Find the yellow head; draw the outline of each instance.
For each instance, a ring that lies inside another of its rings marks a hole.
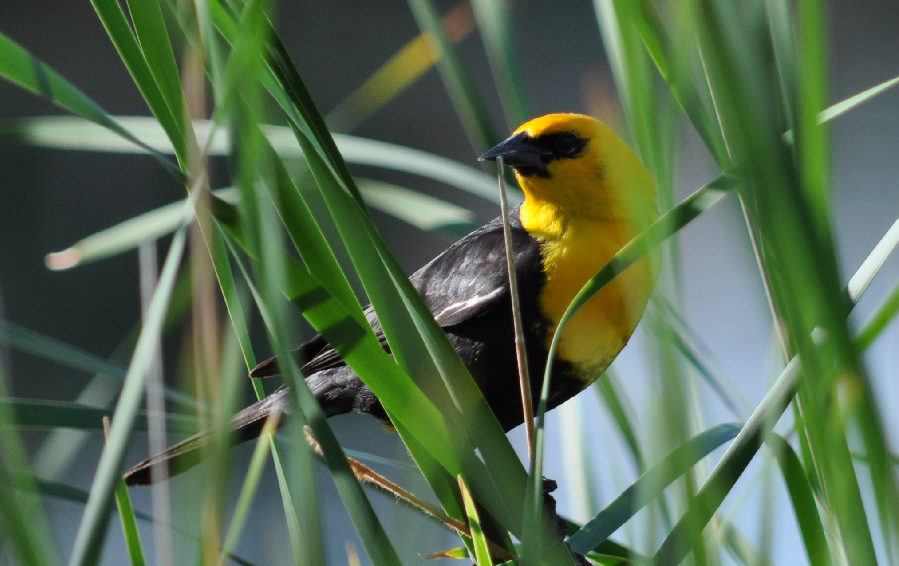
[[[591,117],[578,114],[551,114],[526,122],[508,139],[485,154],[480,158],[492,160],[502,156],[505,164],[513,167],[529,206],[554,208],[557,214],[567,218],[586,217],[614,220],[629,220],[637,226],[644,227],[655,218],[655,189],[650,175],[627,145],[606,125]]]
[[[588,116],[573,114],[551,114],[525,123],[511,137],[485,154],[482,159],[503,158],[504,163],[513,167],[526,199],[520,210],[521,226],[539,241],[545,280],[538,299],[540,311],[550,323],[545,335],[545,347],[549,345],[556,327],[572,300],[585,283],[627,243],[656,219],[655,189],[650,175],[627,145],[604,124]],[[652,254],[627,270],[597,294],[573,316],[562,333],[557,355],[578,369],[576,389],[584,387],[600,375],[628,341],[644,310],[655,283],[658,254]]]

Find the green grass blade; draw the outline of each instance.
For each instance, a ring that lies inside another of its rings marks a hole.
[[[728,525],[723,525],[720,530],[724,532],[720,535],[724,540],[731,555],[743,566],[775,566],[766,556],[761,555],[749,540],[737,530]]]
[[[87,503],[90,495],[88,491],[58,482],[45,480],[37,478],[35,479],[36,491],[46,496],[51,497],[72,503],[81,504]],[[135,509],[134,514],[136,519],[143,522],[152,523],[156,522],[153,516]],[[176,526],[168,525],[170,527],[181,536],[195,541],[199,541],[195,534],[181,529]],[[231,554],[230,558],[239,564],[246,566],[255,566],[253,563],[239,555]]]
[[[294,450],[288,453],[294,458],[294,466],[290,472],[286,472],[285,459],[279,444],[275,441],[272,452],[289,537],[295,563],[307,563],[315,565],[324,563],[322,544],[324,539],[319,518],[319,506],[315,483],[308,479],[314,476],[315,471],[311,464],[312,459],[311,455]],[[294,439],[299,435],[293,434]]]
[[[776,458],[780,467],[800,529],[811,566],[831,566],[832,561],[824,531],[813,491],[806,474],[799,459],[787,441],[777,434],[772,434],[766,439],[766,443]]]
[[[211,230],[208,239],[208,246],[214,270],[228,313],[231,324],[238,339],[247,368],[255,367],[257,361],[253,350],[243,297],[234,277],[224,239],[219,230]],[[256,380],[251,380],[259,398],[263,397],[261,386]]]
[[[67,367],[92,374],[100,373],[119,380],[124,379],[127,370],[100,357],[12,322],[0,319],[0,341],[4,344],[39,357],[53,361]]]
[[[108,524],[107,520],[115,486],[120,476],[120,470],[131,435],[134,421],[143,395],[147,367],[158,344],[158,338],[164,319],[184,245],[185,236],[183,232],[177,232],[173,241],[149,309],[125,382],[114,416],[109,442],[101,457],[91,488],[91,497],[86,506],[70,560],[70,566],[79,566],[94,563],[100,554],[102,539]]]
[[[302,411],[322,446],[326,464],[331,471],[335,484],[370,557],[375,564],[400,564],[399,559],[361,487],[351,471],[345,455],[333,432],[327,422],[324,414],[305,382],[287,348],[279,342],[278,334],[272,332],[270,336],[287,383],[291,385],[294,401]],[[261,296],[254,291],[262,314],[269,329],[273,328],[276,323],[269,313]],[[292,273],[288,271],[289,277],[281,279],[281,286],[288,282],[293,286],[296,282],[296,276],[301,268],[297,264]],[[337,329],[337,334],[345,344],[346,336],[342,329]],[[341,348],[340,344],[331,343],[340,352]],[[289,259],[285,258],[285,266],[290,266]],[[307,315],[313,324],[313,316]],[[328,333],[323,332],[327,340]],[[332,327],[330,334],[335,333]]]
[[[162,154],[145,144],[113,119],[97,104],[81,91],[4,34],[0,33],[0,76],[22,87],[47,98],[55,104],[85,119],[95,123],[149,152],[179,179],[184,178],[179,168]]]
[[[629,91],[631,84],[625,57],[625,47],[618,18],[613,0],[594,0],[593,4],[606,56],[609,63],[616,87],[622,104],[630,104]]]
[[[678,564],[689,551],[693,543],[751,460],[780,417],[792,401],[800,378],[800,360],[795,356],[787,365],[715,467],[700,491],[691,503],[687,512],[668,536],[657,552],[656,557],[663,564]],[[876,252],[872,252],[846,286],[850,305],[855,303],[877,273],[885,258],[884,250],[875,248]]]
[[[899,554],[899,541],[896,534],[899,529],[899,489],[896,484],[896,479],[883,425],[884,421],[877,403],[869,381],[862,376],[858,381],[863,389],[858,403],[854,409],[854,424],[858,426],[869,457],[868,469],[878,511],[882,539],[886,547],[887,557],[891,560]],[[841,523],[844,540],[851,535],[854,544],[859,545],[867,542],[862,536],[866,533],[870,538],[870,533],[859,532],[862,526],[856,525],[849,535],[845,534],[849,529]],[[844,519],[844,523],[848,523],[851,518],[851,510]]]
[[[822,123],[830,121],[855,108],[899,84],[899,76],[874,86],[848,98],[838,103],[834,104],[823,110],[818,115],[818,122]]]
[[[193,203],[189,200],[175,202],[137,216],[83,238],[64,250],[46,255],[45,262],[49,268],[55,270],[63,270],[109,258],[135,249],[145,242],[152,241],[169,234],[193,221],[195,217]],[[227,200],[232,200],[236,197],[234,189],[223,189],[213,192],[217,197]]]
[[[172,114],[164,95],[146,59],[121,7],[116,0],[92,0],[92,4],[122,60],[132,77],[154,116],[158,119],[172,143],[179,162],[183,167],[187,162],[187,148],[182,125],[182,116]]]
[[[246,476],[238,498],[233,517],[222,546],[222,554],[219,562],[221,566],[234,549],[244,528],[261,476],[271,448],[273,437],[278,425],[277,421],[281,418],[281,414],[273,414],[267,420],[256,444]]]
[[[691,77],[698,62],[687,60],[687,55],[664,27],[662,18],[651,0],[642,0],[630,2],[614,1],[614,13],[620,21],[618,25],[625,29],[632,27],[639,36],[647,52],[661,75],[665,80],[674,98],[683,110],[709,150],[723,168],[729,161],[722,133],[708,102],[704,101],[699,90],[693,83]],[[612,13],[606,8],[602,12],[607,20]]]
[[[308,137],[314,149],[341,186],[361,205],[362,200],[355,186],[348,168],[337,147],[333,137],[327,127],[300,75],[292,61],[285,47],[277,37],[273,35],[267,60],[282,90],[286,92],[292,105],[292,109],[286,113],[288,117],[296,117],[300,119],[291,123],[294,133],[298,134],[297,128],[301,129],[303,135]],[[303,148],[303,152],[309,160],[308,148]]]
[[[36,490],[35,479],[28,465],[27,453],[17,430],[13,412],[7,401],[5,367],[0,362],[0,524],[14,556],[24,566],[49,566],[60,561],[54,538]]]
[[[611,371],[607,370],[604,376],[596,381],[593,388],[608,410],[624,440],[634,461],[635,467],[640,473],[646,470],[637,435],[631,423],[636,422],[633,411],[628,407],[624,393],[618,386],[616,377]]]
[[[472,6],[487,54],[495,84],[499,93],[506,119],[506,124],[509,130],[513,130],[534,116],[525,95],[517,61],[510,17],[510,10],[507,4],[494,0],[472,0]]]
[[[85,445],[92,439],[92,434],[86,431],[61,428],[54,428],[46,436],[32,457],[32,466],[36,474],[44,478],[54,480],[64,477],[73,464],[82,456]],[[79,405],[102,408],[111,407],[120,389],[119,384],[102,374],[96,374],[81,391],[73,402]]]
[[[704,346],[698,336],[670,302],[659,300],[665,310],[664,322],[667,326],[674,346],[688,363],[692,366],[735,417],[742,420],[751,412],[752,408],[748,401],[741,395],[736,385],[729,381],[711,357],[708,348]]]
[[[879,408],[873,397],[871,385],[867,378],[862,373],[857,380],[862,388],[859,402],[855,407],[854,417],[862,431],[862,438],[872,459],[869,471],[877,503],[882,537],[890,557],[895,557],[899,552],[899,487],[896,483],[890,462],[888,445]],[[899,219],[890,228],[866,258],[847,286],[845,292],[850,304],[854,304],[865,291],[873,278],[899,243]],[[862,345],[866,344],[874,335],[867,325],[862,334],[865,341],[859,340]],[[876,316],[873,324],[879,324],[885,317],[883,308]],[[890,306],[890,300],[888,296],[886,303],[887,313]]]
[[[585,416],[585,397],[576,397],[558,408],[557,415],[559,419],[558,434],[555,438],[560,448],[561,458],[566,464],[563,470],[562,483],[568,492],[569,516],[582,521],[595,515],[600,508],[598,501],[599,487],[601,483],[596,476],[592,461],[593,453],[610,445],[607,438],[602,438],[594,447],[593,427],[588,426]],[[609,379],[608,374],[599,378],[601,382]]]
[[[244,3],[239,22],[240,29],[226,63],[218,70],[215,121],[207,127],[206,139],[222,131],[216,128],[218,121],[226,121],[234,130],[236,138],[241,141],[226,149],[234,152],[231,159],[237,167],[236,183],[244,203],[236,212],[218,200],[213,207],[214,215],[229,214],[239,228],[242,237],[249,237],[249,241],[255,243],[263,231],[250,225],[256,218],[255,196],[257,182],[268,185],[271,160],[263,154],[256,123],[263,110],[258,83],[265,69],[258,64],[270,34],[269,14],[273,13],[273,2],[252,1]],[[297,561],[313,565],[321,563],[321,541],[300,540],[305,536],[320,534],[320,518],[314,493],[308,498],[309,488],[300,482],[289,482],[284,479],[295,472],[285,472],[284,462],[271,434],[262,434],[251,468],[251,477],[242,490],[240,504],[226,536],[226,545],[235,544],[245,518],[244,514],[265,458],[262,451],[264,444],[271,444],[293,552]],[[220,230],[214,227],[206,238],[214,243],[213,263],[248,367],[254,367],[255,361],[247,327],[247,305],[242,304],[249,295],[236,286],[227,252],[232,243],[223,238]],[[297,460],[309,460],[304,446],[286,463],[292,467]],[[225,555],[209,547],[209,560],[224,560]],[[252,380],[257,399],[266,395],[258,380]],[[239,263],[250,292],[256,292],[243,266]],[[311,472],[301,476],[308,483],[313,476]],[[218,38],[207,32],[207,43]],[[213,32],[210,19],[205,24],[208,32]],[[234,394],[241,379],[235,376]],[[258,171],[248,165],[251,161],[258,166]],[[227,411],[221,424],[226,427]],[[213,139],[207,139],[207,150]],[[270,222],[274,218],[268,218],[262,222]]]
[[[454,474],[463,473],[477,497],[496,516],[503,517],[504,526],[513,530],[518,529],[521,500],[515,494],[523,490],[525,476],[518,460],[475,385],[470,379],[448,379],[448,375],[465,375],[464,367],[403,273],[372,226],[368,214],[361,206],[361,199],[301,79],[280,44],[275,42],[271,60],[276,76],[290,96],[295,111],[287,110],[288,116],[297,118],[300,122],[292,124],[318,182],[323,185],[322,190],[333,206],[341,207],[332,213],[339,227],[343,224],[342,235],[364,280],[369,277],[366,291],[376,308],[388,338],[402,336],[400,342],[391,342],[391,351],[403,366],[417,368],[410,373],[421,375],[422,369],[429,366],[438,368],[440,372],[428,374],[431,381],[438,374],[448,380],[444,383],[429,383],[429,394],[435,392],[442,411],[442,420],[458,432],[448,436],[449,443],[435,442],[433,436],[422,435],[423,445],[435,451],[435,456]],[[420,416],[396,414],[397,407],[407,410],[411,407],[407,400],[393,407],[373,386],[373,391],[383,402],[394,421],[403,421],[417,436],[422,433]],[[473,447],[465,445],[470,437],[487,461],[487,468],[474,455]],[[510,477],[500,481],[492,478],[491,469],[504,471]],[[452,389],[452,400],[446,399],[441,389],[448,386]],[[460,418],[474,421],[465,425],[466,434],[462,432]],[[373,378],[360,373],[364,380]],[[420,342],[419,333],[427,337]],[[453,407],[448,401],[465,409]]]
[[[642,46],[634,26],[620,19],[619,14],[627,7],[632,7],[636,2],[627,3],[623,6],[618,2],[596,1],[594,5],[596,9],[604,42],[616,80],[616,84],[634,140],[637,151],[645,165],[655,179],[663,209],[667,209],[666,196],[671,185],[670,178],[671,170],[670,161],[673,144],[659,143],[670,136],[673,117],[676,113],[662,106],[668,104],[668,97],[659,97],[655,87],[656,77],[650,60]]]
[[[823,3],[809,0],[798,4],[798,99],[799,105],[797,149],[803,184],[820,231],[829,230],[830,210],[830,149],[828,128],[817,119],[825,107],[828,94],[824,15]]]
[[[262,139],[266,150],[270,151],[269,157],[274,168],[275,183],[266,183],[270,196],[293,243],[310,272],[321,281],[327,281],[331,292],[354,316],[361,325],[368,324],[359,311],[361,307],[346,276],[315,218],[294,182],[281,162],[274,153],[274,149],[268,145],[268,140]]]
[[[335,131],[348,132],[352,130],[406,90],[433,67],[442,54],[434,47],[431,37],[426,33],[421,33],[398,51],[356,89],[327,114],[326,120]],[[476,26],[468,2],[463,0],[445,14],[440,21],[452,43],[458,43],[465,39]]]
[[[64,270],[106,259],[135,249],[145,242],[155,240],[171,233],[194,219],[194,210],[190,202],[175,202],[134,217],[83,238],[64,250],[46,255],[45,262],[51,270]],[[474,213],[469,210],[436,198],[389,183],[358,178],[360,191],[369,206],[402,220],[423,231],[437,231],[456,236],[463,236],[481,225]],[[232,187],[212,191],[215,196],[229,203],[236,200],[236,192]],[[301,227],[304,222],[297,222]]]
[[[183,125],[188,117],[182,83],[174,52],[165,25],[159,1],[135,0],[126,0],[138,43],[149,69],[174,121],[173,126],[178,129],[180,139],[184,137]]]
[[[549,523],[546,519],[546,511],[543,495],[543,459],[545,443],[545,429],[542,422],[543,413],[537,412],[537,421],[534,431],[532,452],[533,456],[529,463],[528,476],[525,492],[523,525],[521,531],[522,546],[520,557],[521,566],[537,566],[542,563],[554,563],[544,556],[545,547],[549,546],[544,542],[547,537]],[[568,564],[572,559],[569,554],[564,564]]]
[[[102,374],[110,377],[118,381],[124,381],[127,370],[100,357],[22,326],[15,323],[0,319],[0,344],[4,344],[44,359],[50,360],[64,366],[91,374]],[[194,398],[170,388],[165,388],[166,398],[188,406],[197,406]]]
[[[42,538],[34,533],[34,529],[28,524],[31,518],[22,508],[23,506],[11,492],[15,480],[10,479],[8,471],[4,469],[0,471],[3,485],[0,489],[0,521],[8,538],[11,543],[12,551],[20,563],[26,566],[48,565],[53,563],[43,546]]]
[[[39,400],[15,398],[6,400],[20,426],[38,428],[66,428],[86,430],[102,430],[102,417],[113,417],[113,410],[62,401]],[[198,429],[198,420],[193,417],[175,414],[166,414],[166,427],[173,432],[183,434],[194,434]],[[148,431],[147,416],[140,412],[135,416],[134,425],[135,430]]]
[[[481,523],[475,502],[466,486],[462,476],[457,476],[458,484],[465,506],[465,510],[471,532],[471,540],[474,547],[475,555],[475,562],[479,565],[486,565],[491,566],[493,564],[486,539],[484,533],[481,528]]]
[[[482,225],[472,211],[436,198],[393,184],[367,179],[357,179],[360,191],[368,206],[402,220],[422,231],[440,231],[457,234],[460,238]]]
[[[277,293],[289,285],[295,287],[300,277],[306,275],[306,284],[318,285],[295,260],[281,251],[279,241],[281,237],[274,210],[259,200],[260,183],[276,183],[254,117],[253,93],[258,94],[258,86],[251,81],[242,84],[243,73],[238,77],[238,67],[232,67],[233,58],[229,63],[229,71],[234,71],[242,96],[234,101],[235,118],[241,141],[236,157],[241,201],[236,224],[229,227],[254,258],[259,287],[251,286],[277,357],[295,403],[302,411],[323,448],[325,460],[353,523],[371,559],[375,564],[396,565],[401,563],[370,503],[350,469],[346,458],[323,413],[283,341],[288,336]],[[319,287],[326,297],[305,297],[308,307],[327,298],[326,303],[343,308],[331,295]],[[241,19],[264,26],[265,22],[255,18],[264,13],[264,4],[258,4],[261,8]],[[327,339],[342,334],[339,329],[323,332]],[[342,345],[335,340],[332,344],[339,352]],[[347,335],[338,339],[346,345]],[[288,292],[290,298],[299,294]]]
[[[610,566],[650,566],[652,562],[651,558],[635,551],[632,548],[622,545],[610,540],[607,540],[600,544],[595,552],[591,552],[586,555],[592,560],[596,561],[603,565],[607,564]]]
[[[897,220],[878,243],[860,268],[847,287],[847,294],[849,301],[854,303],[865,291],[875,275],[899,243],[899,220]],[[887,295],[875,311],[876,312],[858,334],[857,341],[859,351],[865,351],[892,320],[899,309],[899,283]]]
[[[859,350],[864,351],[869,347],[890,323],[894,320],[899,309],[899,282],[897,282],[875,311],[875,313],[864,327],[860,330],[857,340]]]
[[[128,490],[124,480],[120,479],[117,483],[115,489],[115,498],[130,561],[132,566],[144,566],[146,563],[140,538],[137,526],[136,518]]]
[[[637,481],[626,489],[610,504],[576,533],[570,537],[568,542],[576,552],[585,553],[595,549],[638,511],[658,497],[666,487],[686,473],[702,459],[714,450],[737,436],[741,427],[735,424],[723,424],[704,432],[678,448],[640,476]]]
[[[665,565],[674,565],[680,563],[701,535],[702,530],[755,454],[767,434],[792,400],[800,373],[799,359],[794,357],[742,428],[699,492],[690,504],[687,512],[668,535],[656,554],[656,562]]]
[[[375,166],[410,173],[440,181],[491,202],[499,204],[495,183],[495,179],[473,168],[445,158],[419,150],[375,140],[336,134],[334,138],[341,153],[349,163]],[[518,192],[510,192],[509,197],[510,203],[517,204],[523,200]]]
[[[49,269],[62,270],[101,260],[135,249],[145,242],[155,240],[169,234],[194,220],[194,210],[191,201],[187,200],[168,205],[130,219],[82,239],[63,251],[48,254],[45,261]]]
[[[400,424],[397,430],[400,434],[414,461],[415,465],[423,475],[448,515],[453,518],[464,517],[464,501],[448,475],[446,467],[409,431]]]
[[[419,27],[439,49],[441,55],[438,60],[437,65],[447,91],[465,130],[474,151],[478,156],[503,139],[493,126],[489,118],[489,114],[478,96],[474,87],[474,82],[460,55],[444,32],[439,15],[431,0],[408,0],[409,7]]]
[[[217,125],[225,115],[230,115],[232,120],[245,118],[240,114],[247,113],[259,116],[263,105],[260,83],[266,75],[266,68],[257,65],[274,33],[270,19],[274,3],[270,0],[251,0],[239,4],[231,2],[235,12],[235,28],[231,43],[231,50],[224,65],[221,90],[218,94],[219,102],[215,110],[214,122]]]
[[[76,118],[52,116],[22,119],[6,123],[0,130],[0,135],[20,142],[38,146],[72,150],[99,151],[122,153],[140,153],[151,148],[158,152],[173,153],[172,146],[158,122],[154,118],[131,116],[117,116],[116,122],[128,127],[144,145],[140,148],[121,137]],[[412,148],[360,137],[335,134],[334,139],[338,149],[348,163],[371,166],[404,172],[436,180],[489,201],[499,203],[494,179],[476,169],[437,155]],[[263,125],[263,129],[270,143],[282,158],[302,158],[303,154],[290,127]],[[212,122],[204,120],[193,120],[195,131],[208,150],[208,155],[229,155],[230,145],[226,132],[219,129],[213,132]],[[521,194],[513,193],[508,196],[513,205],[521,202]]]
[[[220,36],[216,32],[212,19],[211,6],[206,2],[195,4],[193,13],[188,12],[186,18],[179,17],[183,12],[175,11],[176,19],[184,30],[184,35],[189,38],[194,38],[198,49],[205,55],[207,72],[209,79],[211,93],[215,100],[215,106],[219,106],[222,100],[222,94],[224,90],[225,54]]]
[[[251,2],[246,4],[242,15],[240,31],[235,28],[235,46],[227,63],[223,65],[218,57],[213,63],[214,82],[218,88],[215,93],[218,102],[216,119],[224,119],[224,112],[217,111],[234,103],[233,94],[237,89],[237,83],[242,80],[247,84],[253,84],[260,78],[255,63],[267,37],[267,13],[270,9],[269,2]],[[311,564],[317,564],[322,554],[319,542],[314,540],[305,546],[300,545],[301,532],[306,535],[317,532],[319,520],[313,492],[312,505],[308,505],[308,490],[288,483],[278,447],[274,445],[273,450],[280,491],[288,522],[288,530],[291,535],[291,545],[297,561],[303,560]],[[207,231],[206,236],[216,274],[246,365],[251,368],[257,364],[252,348],[242,294],[235,281],[227,251],[228,245],[218,228]],[[205,152],[229,155],[232,149],[229,142],[215,122],[198,121],[193,123],[204,139]],[[218,39],[213,33],[209,8],[215,9],[218,4],[198,6],[198,16],[201,21],[201,34],[205,33],[204,50],[216,54],[219,46],[211,44]],[[213,200],[213,213],[232,212],[221,201]],[[257,399],[266,395],[258,380],[251,380]],[[294,488],[304,503],[303,512],[297,512]],[[232,108],[235,116],[239,116],[241,110]],[[253,93],[256,89],[251,86],[247,93]],[[248,108],[251,101],[248,95]]]
[[[0,130],[3,136],[12,141],[42,147],[71,150],[137,154],[147,152],[156,152],[170,155],[174,155],[174,148],[164,129],[154,117],[142,116],[121,116],[109,117],[114,123],[127,130],[134,139],[126,138],[88,119],[69,116],[43,116],[22,118],[5,122]],[[210,122],[198,120],[194,122],[196,132],[201,135],[208,131]],[[224,143],[220,142],[213,149],[212,155],[224,155],[227,149]]]
[[[846,286],[845,294],[850,304],[855,304],[867,289],[870,283],[899,244],[899,219],[897,219],[868,255],[860,267]]]

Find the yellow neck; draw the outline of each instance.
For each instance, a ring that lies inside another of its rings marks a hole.
[[[520,209],[520,217],[522,225],[530,234],[540,239],[555,240],[561,238],[567,226],[567,215],[557,206],[544,200],[540,200],[529,194]]]

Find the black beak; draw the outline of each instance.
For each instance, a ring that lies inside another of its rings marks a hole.
[[[520,173],[526,175],[536,174],[540,176],[547,176],[548,172],[544,158],[551,156],[551,152],[537,146],[527,133],[523,132],[509,138],[480,156],[479,160],[489,160],[493,161],[502,157],[504,164],[514,167]]]

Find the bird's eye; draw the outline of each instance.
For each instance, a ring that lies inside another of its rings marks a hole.
[[[578,148],[578,140],[574,134],[566,132],[561,134],[556,138],[555,145],[556,150],[562,155],[572,155]]]

